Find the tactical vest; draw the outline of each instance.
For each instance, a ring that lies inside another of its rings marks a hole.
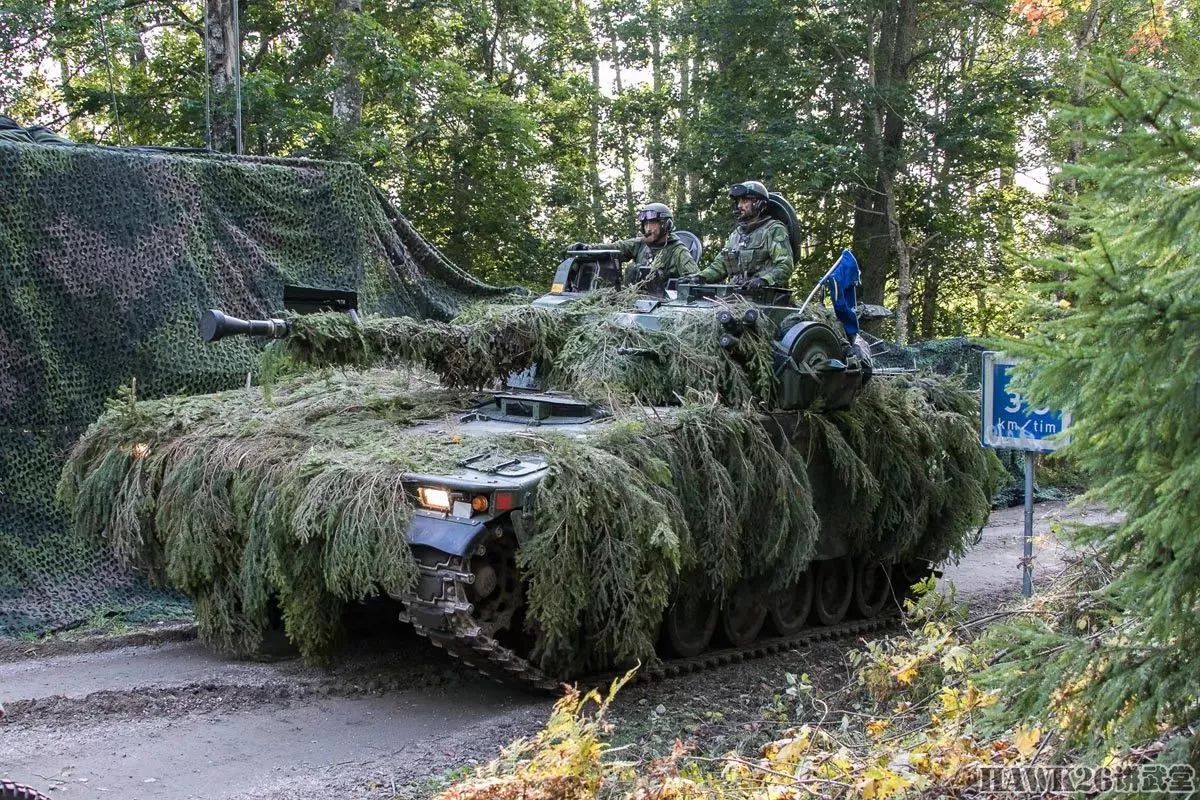
[[[755,275],[772,266],[769,250],[769,235],[774,225],[787,230],[780,221],[769,219],[764,223],[747,231],[740,224],[731,235],[724,255],[726,271],[730,276],[739,275]]]

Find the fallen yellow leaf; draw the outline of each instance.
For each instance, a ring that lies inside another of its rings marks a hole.
[[[1036,752],[1042,736],[1042,732],[1041,728],[1036,726],[1031,728],[1022,727],[1017,730],[1014,735],[1014,743],[1022,758],[1027,759],[1031,758]]]

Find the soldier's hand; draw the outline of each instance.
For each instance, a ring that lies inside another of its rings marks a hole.
[[[757,291],[768,285],[766,280],[761,277],[754,277],[743,283],[743,288],[752,291]]]

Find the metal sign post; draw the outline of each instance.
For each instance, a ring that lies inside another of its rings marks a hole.
[[[1023,595],[1028,598],[1032,595],[1034,457],[1037,452],[1052,452],[1067,442],[1064,434],[1070,423],[1070,413],[1049,408],[1031,409],[1022,396],[1011,387],[1012,369],[1018,362],[996,351],[985,351],[982,355],[981,442],[984,447],[1024,451],[1024,528],[1022,565],[1023,571]]]

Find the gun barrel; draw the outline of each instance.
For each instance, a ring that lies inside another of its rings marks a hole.
[[[246,320],[228,315],[218,309],[209,309],[203,313],[199,321],[199,335],[206,342],[214,342],[228,335],[241,335],[270,338],[284,338],[290,334],[290,323],[284,319]]]

